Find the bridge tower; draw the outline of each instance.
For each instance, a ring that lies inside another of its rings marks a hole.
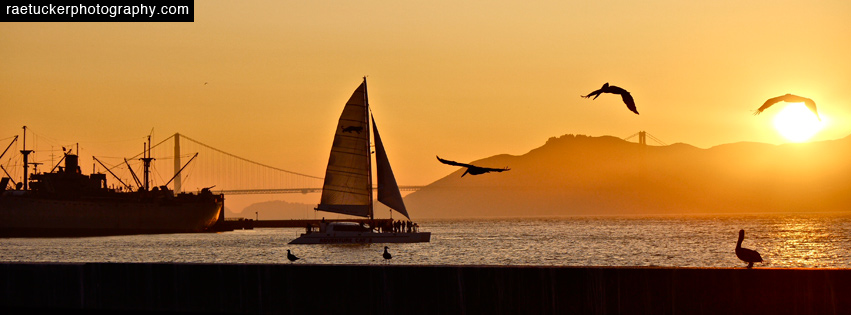
[[[649,138],[658,144],[664,146],[668,145],[666,144],[651,134],[650,134],[645,131],[640,131],[628,137],[622,139],[628,141],[633,138],[637,136],[638,136],[638,143],[642,145],[647,145],[647,138]]]
[[[180,172],[181,168],[180,152],[180,134],[175,132],[174,137],[174,174],[176,175]],[[175,195],[181,192],[181,176],[175,176],[174,181],[174,188],[173,190]]]

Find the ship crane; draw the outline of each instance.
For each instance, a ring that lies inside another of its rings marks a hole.
[[[0,160],[6,154],[13,144],[17,141],[18,137],[17,134],[14,138],[0,156]],[[1,165],[0,164],[0,169],[2,169],[4,173],[8,176],[7,178],[11,181],[13,185],[17,185],[17,184],[12,178],[12,177],[5,168]],[[6,189],[6,187],[4,183],[2,188],[0,188],[1,189]]]
[[[103,164],[100,160],[93,156],[92,158],[97,162],[103,167],[117,180],[124,186],[129,190],[132,190],[132,187],[125,183],[107,167]]]

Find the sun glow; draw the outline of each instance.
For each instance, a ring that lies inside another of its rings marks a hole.
[[[815,114],[808,109],[803,103],[790,103],[775,116],[773,121],[776,129],[783,137],[793,142],[804,142],[808,140],[821,130],[825,124],[825,116],[821,115],[823,120],[819,121]]]

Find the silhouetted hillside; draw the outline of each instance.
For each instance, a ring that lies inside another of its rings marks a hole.
[[[703,149],[680,143],[666,146],[646,146],[609,136],[597,137],[567,135],[557,138],[550,138],[545,145],[520,156],[500,155],[472,162],[477,165],[489,167],[511,167],[509,172],[460,177],[461,169],[406,197],[405,202],[417,217],[443,218],[466,217],[579,215],[622,215],[693,213],[794,212],[843,211],[851,210],[851,138],[811,143],[775,145],[756,143],[734,143]]]

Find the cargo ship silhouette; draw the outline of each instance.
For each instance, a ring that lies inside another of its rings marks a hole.
[[[26,150],[26,127],[24,127],[24,148],[21,152],[23,156],[24,180],[15,184],[11,177],[0,178],[0,237],[66,237],[201,232],[210,231],[222,215],[224,196],[213,194],[208,187],[197,193],[176,193],[165,186],[151,188],[148,182],[148,175],[151,158],[149,151],[142,159],[145,164],[145,183],[136,189],[122,189],[108,188],[106,174],[98,173],[87,175],[81,173],[77,154],[64,153],[64,167],[57,166],[49,172],[31,174],[28,178],[28,154],[33,151]]]

